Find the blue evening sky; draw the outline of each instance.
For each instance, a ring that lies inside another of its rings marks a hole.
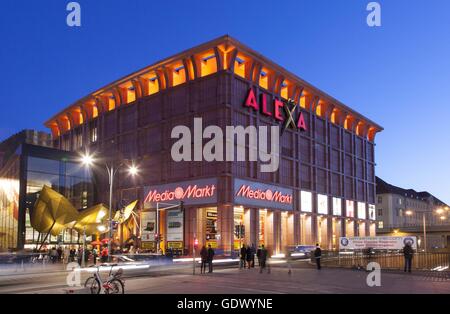
[[[380,0],[382,7],[382,28],[369,28],[366,23],[366,6],[369,0],[321,0],[263,1],[227,0],[223,1],[89,0],[78,0],[82,7],[82,28],[71,28],[66,25],[66,6],[69,0],[0,1],[0,70],[1,74],[0,95],[0,140],[24,128],[45,130],[44,121],[71,103],[110,82],[171,55],[224,34],[229,34],[383,126],[386,130],[376,137],[377,175],[389,182],[403,187],[429,191],[450,204],[450,0]]]

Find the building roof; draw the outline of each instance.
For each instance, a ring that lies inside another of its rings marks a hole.
[[[388,183],[376,176],[376,194],[395,194],[404,197],[425,201],[431,201],[434,205],[441,206],[449,206],[443,202],[430,193],[426,191],[418,192],[413,189],[405,189]]]
[[[149,81],[155,82],[157,92],[175,86],[173,75],[183,74],[184,83],[205,76],[202,72],[204,67],[209,67],[215,69],[207,71],[206,75],[214,73],[223,70],[231,71],[261,86],[261,77],[265,76],[269,78],[267,89],[272,92],[280,94],[283,98],[282,90],[286,90],[285,97],[300,103],[302,98],[305,109],[315,112],[324,108],[325,116],[331,118],[333,114],[335,122],[373,141],[376,133],[384,130],[381,126],[285,69],[232,37],[226,35],[182,52],[146,67],[105,86],[93,92],[51,117],[44,125],[51,129],[54,137],[58,137],[77,126],[95,118],[103,112],[114,110],[118,107],[133,102],[139,98],[148,96],[152,94],[152,89],[148,87]],[[236,70],[242,66],[242,70]]]

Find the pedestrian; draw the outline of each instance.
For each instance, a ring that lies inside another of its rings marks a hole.
[[[93,264],[96,265],[97,258],[98,256],[98,252],[96,248],[94,247],[92,251],[93,259]]]
[[[212,245],[208,245],[207,257],[208,261],[209,269],[209,273],[212,273],[213,271],[213,260],[215,253],[211,246]]]
[[[411,273],[412,261],[414,253],[414,251],[410,243],[408,241],[405,245],[404,249],[403,247],[403,252],[405,261],[404,272],[407,272]]]
[[[55,264],[58,259],[58,252],[54,246],[50,251],[50,258],[52,262],[52,264]]]
[[[321,268],[321,257],[322,251],[319,244],[317,242],[316,247],[316,248],[314,252],[314,257],[316,262],[317,268],[319,271]]]
[[[245,245],[242,245],[242,248],[240,250],[240,268],[245,268],[246,256],[246,249]]]
[[[257,250],[256,254],[258,261],[258,267],[262,266],[261,265],[261,245]]]
[[[251,267],[254,268],[255,266],[255,258],[256,250],[255,245],[253,242],[251,248],[251,254],[252,252],[251,257],[252,257],[251,262]]]
[[[81,266],[82,264],[82,259],[83,251],[81,247],[80,246],[77,252],[77,260],[79,265]]]
[[[74,247],[73,246],[70,250],[69,256],[69,260],[70,262],[74,262],[75,260],[76,251]]]
[[[68,263],[70,259],[70,249],[66,246],[65,248],[64,246],[63,255],[63,262],[64,264],[68,264]]]
[[[108,258],[108,250],[106,246],[104,247],[103,248],[101,252],[101,261],[102,263],[106,263]]]
[[[58,246],[57,252],[58,254],[58,261],[61,261],[62,259],[63,250],[62,250],[61,246]]]
[[[260,251],[259,262],[260,269],[260,273],[264,272],[263,271],[266,267],[267,256],[268,254],[267,249],[263,246],[265,245],[261,245]],[[267,271],[270,272],[270,270]]]
[[[201,262],[201,273],[205,273],[206,271],[206,265],[208,261],[208,251],[205,245],[203,245],[201,251],[200,250]]]
[[[249,246],[247,246],[246,253],[246,260],[248,269],[249,269],[251,268],[252,254],[253,256],[252,252],[252,248]]]

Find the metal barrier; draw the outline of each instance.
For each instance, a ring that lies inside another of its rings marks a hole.
[[[366,267],[368,263],[373,262],[379,263],[382,269],[399,270],[403,270],[405,263],[404,257],[402,253],[385,253],[365,254],[361,252],[354,252],[351,254],[344,254],[337,252],[327,252],[321,256],[323,265],[347,268],[362,267]],[[416,270],[439,271],[443,271],[450,272],[450,253],[417,253],[413,255],[412,268]]]

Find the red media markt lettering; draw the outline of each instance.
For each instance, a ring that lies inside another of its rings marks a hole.
[[[216,189],[215,185],[207,185],[203,187],[200,187],[196,185],[189,185],[187,188],[178,187],[172,190],[166,190],[162,192],[157,190],[153,190],[149,191],[145,199],[145,203],[158,202],[162,202],[167,201],[187,199],[200,198],[208,198],[214,196],[215,191]]]
[[[288,194],[284,194],[279,191],[273,191],[269,189],[265,190],[258,189],[254,189],[247,185],[242,185],[237,192],[237,196],[245,197],[246,198],[267,201],[276,202],[286,204],[292,204],[292,195]]]

